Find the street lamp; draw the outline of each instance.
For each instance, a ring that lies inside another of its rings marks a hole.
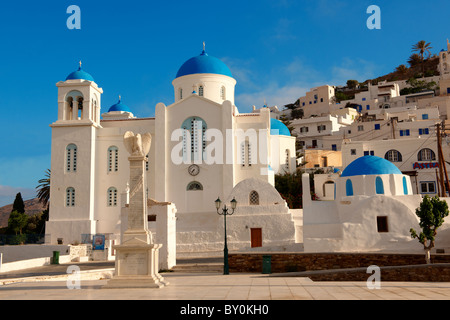
[[[227,234],[226,219],[227,215],[233,215],[237,205],[237,201],[233,198],[231,202],[231,208],[232,210],[230,214],[229,210],[225,204],[223,208],[220,213],[220,211],[219,211],[222,206],[222,202],[219,197],[215,202],[216,209],[218,214],[224,216],[224,271],[223,275],[229,275],[228,253],[227,240]]]

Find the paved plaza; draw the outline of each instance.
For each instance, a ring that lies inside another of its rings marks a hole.
[[[107,282],[99,272],[98,279],[79,281],[80,289],[68,289],[68,282],[66,278],[50,277],[44,280],[33,277],[18,279],[11,283],[0,286],[0,300],[165,300],[186,300],[190,301],[211,300],[218,301],[241,300],[245,301],[268,300],[445,300],[450,298],[450,283],[400,282],[381,282],[381,289],[367,289],[366,282],[314,282],[308,278],[300,277],[274,277],[269,275],[255,274],[232,274],[227,276],[217,273],[163,273],[164,278],[171,284],[161,289],[101,289]]]

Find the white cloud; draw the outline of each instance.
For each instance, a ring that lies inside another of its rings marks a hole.
[[[366,60],[345,58],[339,62],[330,67],[330,71],[326,73],[317,71],[297,58],[284,65],[272,70],[267,70],[263,76],[258,77],[249,66],[242,68],[236,63],[238,70],[242,70],[245,77],[244,86],[244,93],[239,93],[240,87],[237,88],[236,103],[241,112],[250,112],[252,104],[258,108],[262,107],[265,99],[268,105],[282,107],[287,104],[295,102],[299,97],[303,96],[314,87],[325,85],[337,86],[346,84],[347,80],[354,79],[362,82],[375,76],[376,69],[376,65]],[[239,71],[237,75],[242,74]]]
[[[279,87],[278,85],[274,84],[268,86],[263,89],[253,92],[240,94],[236,96],[236,104],[241,112],[251,112],[251,106],[254,105],[258,108],[262,107],[265,99],[268,106],[278,106],[281,111],[286,104],[294,103],[297,99],[305,94],[309,89],[305,87],[295,85]]]

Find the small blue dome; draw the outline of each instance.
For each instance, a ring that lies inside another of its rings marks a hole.
[[[357,159],[348,165],[342,173],[341,177],[347,177],[365,175],[372,175],[395,174],[403,174],[394,164],[387,160],[379,157],[373,156],[365,156]]]
[[[108,112],[118,111],[121,112],[127,112],[131,113],[131,111],[128,106],[127,106],[121,102],[121,99],[119,99],[118,103],[110,107],[110,108]]]
[[[284,123],[276,119],[272,118],[271,119],[271,123],[270,134],[273,135],[278,135],[291,136],[290,130],[288,128]]]
[[[82,70],[81,65],[78,70],[74,72],[73,72],[67,76],[66,81],[69,80],[86,80],[90,81],[95,82],[93,77],[88,73]]]
[[[176,78],[178,78],[186,75],[197,74],[218,74],[233,77],[229,68],[222,61],[217,58],[209,56],[204,50],[201,55],[192,58],[185,62],[178,71]]]

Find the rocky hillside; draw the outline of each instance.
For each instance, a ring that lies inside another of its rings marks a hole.
[[[33,199],[24,201],[26,214],[30,216],[43,212],[45,209],[42,205],[37,198]],[[13,205],[11,204],[0,208],[0,228],[2,228],[7,227],[8,223],[8,219],[10,214],[12,210]]]
[[[412,66],[408,67],[407,63],[403,64],[408,68],[405,70],[395,70],[391,73],[377,78],[372,80],[372,82],[377,82],[387,80],[388,82],[395,81],[403,80],[407,80],[411,78],[418,77],[422,75],[422,63]],[[440,74],[438,70],[439,61],[439,57],[433,57],[425,60],[423,68],[425,72],[425,76],[429,77],[430,76],[437,76]]]

